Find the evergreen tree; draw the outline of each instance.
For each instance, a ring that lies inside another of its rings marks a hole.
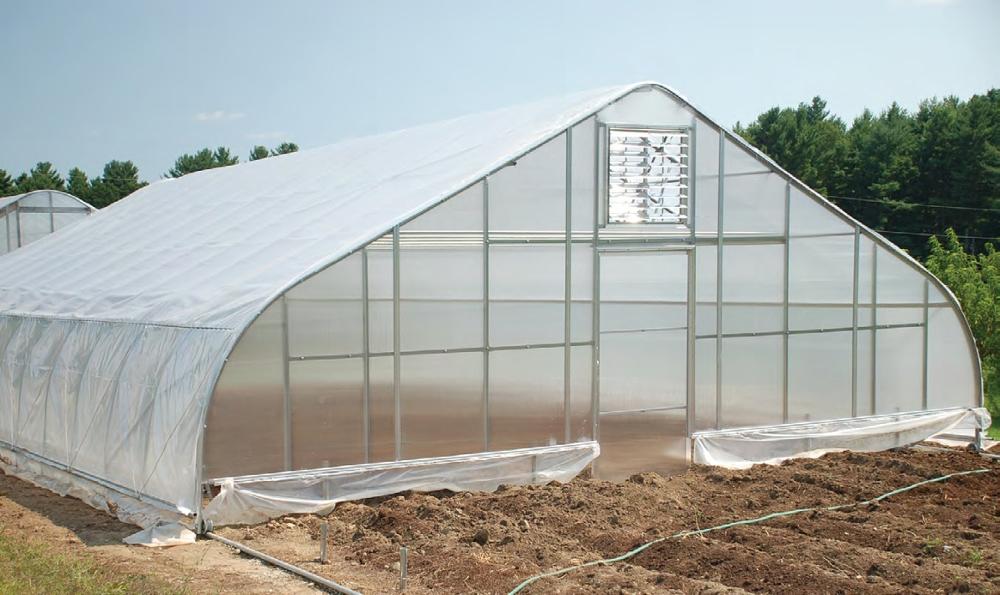
[[[49,189],[54,190],[64,190],[65,185],[63,180],[59,175],[50,162],[39,162],[29,173],[18,176],[16,183],[17,189],[17,193],[23,193],[32,191]]]
[[[299,148],[297,144],[290,142],[284,142],[279,145],[271,151],[271,155],[273,156],[297,152]]]
[[[90,195],[90,183],[86,174],[81,169],[74,167],[68,172],[66,191],[71,194],[87,202],[91,202]]]
[[[95,208],[103,208],[131,194],[148,183],[138,179],[138,168],[130,161],[120,161],[114,160],[105,164],[102,175],[92,181],[88,200]]]
[[[265,158],[270,156],[268,149],[262,145],[255,145],[252,149],[249,155],[249,161],[254,161]]]
[[[201,150],[192,155],[185,154],[177,158],[174,165],[165,176],[174,178],[199,171],[232,165],[238,163],[238,157],[232,155],[228,148],[218,147],[214,152],[207,148]]]
[[[13,195],[16,194],[16,187],[14,181],[8,173],[4,170],[0,168],[0,197]]]

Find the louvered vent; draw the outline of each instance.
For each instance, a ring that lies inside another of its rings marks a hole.
[[[689,134],[682,130],[643,130],[610,128],[609,133],[609,196],[608,223],[686,224],[688,209],[688,174]]]

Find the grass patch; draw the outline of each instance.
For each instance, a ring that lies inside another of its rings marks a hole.
[[[85,553],[62,551],[46,544],[19,539],[5,532],[5,528],[0,524],[0,593],[15,595],[25,594],[96,594],[155,593],[180,593],[177,589],[161,581],[147,576],[129,573],[98,562]]]

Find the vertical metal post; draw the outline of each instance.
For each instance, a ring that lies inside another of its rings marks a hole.
[[[599,362],[600,348],[600,263],[598,249],[600,224],[601,194],[601,173],[602,169],[601,158],[601,127],[595,118],[594,167],[594,190],[593,213],[592,250],[593,266],[592,275],[593,284],[592,291],[592,350],[591,391],[591,436],[594,441],[599,439],[600,388],[600,366]]]
[[[491,440],[490,415],[490,328],[490,254],[489,231],[489,178],[484,178],[483,183],[483,313],[482,328],[484,349],[483,353],[483,421],[484,451],[489,451]]]
[[[564,380],[563,410],[564,416],[564,443],[570,443],[572,438],[571,367],[571,325],[572,303],[572,203],[572,127],[566,130],[564,137],[566,146],[565,159],[565,248],[564,295]]]
[[[726,135],[725,131],[720,129],[719,146],[719,159],[717,211],[717,252],[716,319],[716,398],[715,429],[721,429],[722,424],[722,342],[723,320],[723,280],[724,216],[725,152]]]
[[[17,246],[18,248],[23,246],[23,224],[20,217],[21,208],[16,208],[14,212],[16,218],[17,228]]]
[[[929,340],[929,280],[924,278],[923,297],[922,338],[922,409],[926,410],[928,407],[928,362]]]
[[[790,357],[789,348],[789,304],[790,280],[790,183],[786,181],[784,203],[784,222],[783,239],[784,243],[783,266],[783,323],[782,346],[782,419],[784,424],[789,421],[789,361]]]
[[[871,376],[870,415],[877,415],[877,326],[878,322],[877,313],[877,256],[878,252],[877,248],[877,244],[873,242],[872,251],[872,270],[871,283],[872,301],[871,324],[872,328],[871,333]]]
[[[853,247],[853,286],[852,311],[852,417],[857,417],[859,408],[858,397],[858,323],[859,316],[858,311],[860,274],[860,227],[855,227]]]
[[[52,191],[48,191],[48,196],[49,218],[50,229],[50,233],[54,233],[55,229],[54,218],[54,204]]]
[[[361,271],[362,293],[362,314],[363,330],[362,334],[363,372],[362,416],[363,420],[362,433],[364,461],[370,463],[370,427],[371,423],[370,406],[370,324],[368,268],[368,251],[365,247],[361,252],[362,267]]]
[[[282,331],[283,391],[283,461],[285,470],[292,470],[292,411],[290,390],[289,351],[289,334],[287,297],[283,294],[281,298]]]
[[[393,373],[394,419],[394,458],[398,461],[401,457],[401,401],[400,380],[401,364],[400,349],[400,229],[398,225],[393,228],[393,356],[394,360]]]
[[[321,540],[319,562],[323,564],[326,564],[328,560],[327,555],[327,545],[329,530],[329,524],[327,521],[323,521],[320,526],[321,530],[320,539]]]
[[[687,222],[690,234],[689,239],[690,247],[687,260],[687,306],[686,367],[686,407],[687,435],[691,437],[696,427],[696,340],[697,296],[697,223],[696,219],[697,195],[696,142],[697,119],[693,118],[690,125],[688,141],[688,199]],[[690,461],[691,453],[689,447],[688,457]]]
[[[408,571],[408,546],[400,546],[400,573],[399,588],[401,591],[405,591],[407,587]]]

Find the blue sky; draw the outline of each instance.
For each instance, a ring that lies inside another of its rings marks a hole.
[[[912,110],[922,98],[954,94],[964,98],[1000,85],[1000,2],[992,0],[736,1],[442,1],[145,1],[0,1],[0,168],[16,173],[49,159],[64,173],[75,165],[95,176],[108,159],[133,159],[146,180],[157,180],[179,154],[207,146],[227,145],[244,159],[251,146],[293,140],[303,148],[578,90],[649,79],[671,85],[724,125],[747,120],[773,105],[793,105],[821,94],[834,112],[850,120],[866,106],[881,109],[894,100]]]

